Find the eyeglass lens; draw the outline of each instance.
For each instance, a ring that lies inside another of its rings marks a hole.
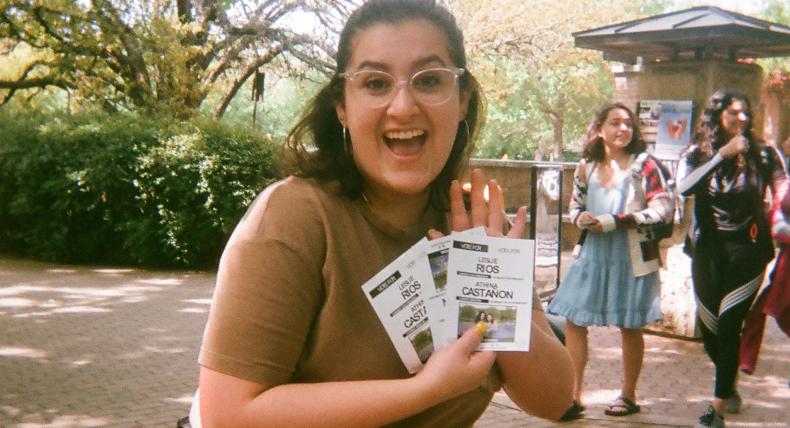
[[[428,105],[435,105],[443,103],[450,99],[456,87],[457,74],[449,69],[436,68],[423,70],[416,73],[409,79],[408,84],[411,95],[420,103]],[[350,88],[354,96],[370,107],[380,107],[390,102],[397,92],[398,81],[388,73],[376,70],[361,70],[350,75]]]

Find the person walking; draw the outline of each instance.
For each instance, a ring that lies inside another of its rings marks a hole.
[[[766,145],[752,133],[752,114],[749,100],[742,94],[727,90],[718,90],[707,100],[692,141],[682,156],[678,174],[678,191],[685,196],[694,196],[694,215],[685,248],[692,260],[692,275],[704,348],[715,368],[714,398],[695,427],[724,427],[724,412],[739,413],[742,400],[736,388],[741,331],[744,319],[763,280],[766,266],[774,256],[769,220],[770,211],[765,202],[768,192],[779,199],[786,178],[781,159],[775,149]]]
[[[626,416],[640,411],[636,393],[644,352],[644,342],[641,327],[660,318],[658,270],[660,266],[658,241],[650,238],[647,226],[672,222],[674,210],[674,199],[658,160],[648,155],[633,112],[622,103],[610,103],[600,109],[589,127],[582,157],[575,171],[574,188],[569,209],[573,221],[586,237],[581,249],[548,307],[548,312],[564,316],[566,320],[566,345],[572,357],[575,375],[574,398],[581,408],[583,379],[588,357],[588,326],[618,326],[622,332],[623,378],[620,395],[604,410],[607,415]]]

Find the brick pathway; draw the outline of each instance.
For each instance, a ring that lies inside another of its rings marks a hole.
[[[6,259],[0,259],[0,427],[171,427],[187,412],[197,381],[196,357],[213,287],[213,273],[171,273],[65,266]],[[590,331],[591,353],[586,382],[587,419],[561,425],[531,418],[516,409],[504,394],[497,394],[487,412],[475,426],[480,428],[537,426],[598,427],[689,426],[705,408],[712,382],[712,369],[699,343],[646,335],[646,358],[639,389],[642,414],[620,419],[603,416],[603,406],[617,394],[620,376],[619,336],[616,329],[598,328]],[[741,392],[745,399],[744,413],[727,417],[728,427],[790,427],[790,342],[769,319],[762,356],[754,376],[741,376]]]

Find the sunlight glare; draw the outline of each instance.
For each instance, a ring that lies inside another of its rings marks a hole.
[[[47,352],[38,349],[19,347],[0,347],[0,357],[20,357],[36,359],[45,359],[47,356]]]
[[[31,307],[35,305],[35,301],[29,299],[19,298],[0,298],[0,307]]]
[[[109,309],[95,307],[83,306],[73,306],[71,307],[64,307],[55,309],[51,312],[56,313],[102,313],[111,312],[111,310]]]

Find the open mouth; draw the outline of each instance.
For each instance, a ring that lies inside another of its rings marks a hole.
[[[422,130],[411,130],[407,131],[391,131],[384,134],[384,142],[393,154],[399,157],[406,157],[416,155],[420,153],[426,140],[426,133]]]

